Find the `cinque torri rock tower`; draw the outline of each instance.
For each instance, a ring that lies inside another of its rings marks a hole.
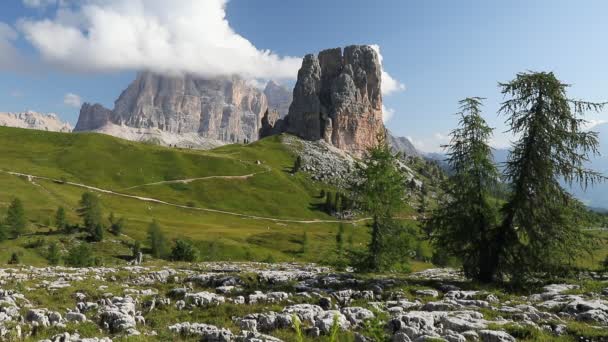
[[[335,147],[360,157],[365,150],[376,143],[377,134],[385,131],[382,118],[381,66],[377,52],[369,46],[359,46],[353,45],[342,49],[338,48],[322,51],[317,56],[310,54],[304,58],[293,93],[293,101],[289,109],[289,113],[282,123],[280,119],[273,125],[280,130],[293,134],[307,140],[324,140]],[[265,126],[264,132],[273,131]]]

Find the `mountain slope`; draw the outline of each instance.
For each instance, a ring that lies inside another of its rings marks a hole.
[[[145,239],[147,227],[153,219],[157,220],[170,238],[184,237],[194,240],[205,253],[204,259],[249,259],[262,260],[269,256],[277,260],[303,260],[318,261],[333,253],[334,236],[338,228],[334,218],[317,209],[323,200],[318,195],[325,186],[320,183],[312,182],[305,173],[290,174],[296,156],[281,141],[281,135],[246,145],[230,145],[211,151],[173,149],[131,142],[103,135],[90,133],[66,134],[0,127],[0,174],[0,217],[3,217],[11,200],[17,195],[24,203],[32,231],[48,231],[47,225],[58,206],[65,206],[71,223],[80,222],[75,212],[81,195],[86,190],[66,183],[70,181],[130,195],[149,197],[175,204],[181,207],[137,200],[99,192],[105,215],[112,213],[127,220],[125,233],[128,239]],[[365,242],[368,230],[353,228],[361,223],[347,228],[355,241]],[[7,170],[61,180],[57,182],[7,174]],[[307,231],[311,252],[301,253],[302,232]],[[215,209],[246,215],[240,216],[197,210],[197,208]],[[220,177],[185,182],[153,183],[214,176]],[[281,222],[252,218],[247,215],[288,220]],[[5,249],[4,244],[0,244],[0,257]],[[314,224],[294,221],[321,221]]]

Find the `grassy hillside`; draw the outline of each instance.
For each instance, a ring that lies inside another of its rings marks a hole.
[[[289,171],[296,157],[280,142],[280,137],[275,137],[247,145],[231,145],[211,151],[181,150],[130,142],[99,134],[64,134],[0,127],[0,170],[17,172],[88,185],[125,194],[144,196],[193,208],[183,208],[99,193],[105,214],[112,213],[127,220],[125,235],[117,238],[109,235],[107,241],[96,248],[111,256],[109,262],[120,262],[119,256],[129,252],[127,246],[134,239],[145,240],[147,226],[155,218],[170,238],[186,237],[195,241],[201,248],[204,259],[275,260],[326,260],[333,252],[338,223],[307,223],[277,222],[196,210],[204,207],[244,214],[290,220],[335,220],[315,207],[323,200],[317,196],[325,185],[311,182],[305,174],[291,175]],[[7,259],[13,251],[20,251],[23,261],[38,264],[44,263],[44,248],[30,248],[38,239],[57,240],[66,248],[73,244],[73,237],[47,233],[52,229],[52,218],[57,206],[66,206],[70,222],[79,222],[75,210],[78,206],[78,200],[85,189],[60,182],[16,176],[1,172],[0,177],[0,217],[3,217],[11,200],[17,196],[24,202],[30,224],[30,235],[17,241],[10,241],[0,244],[0,263]],[[364,244],[367,238],[367,230],[363,224],[349,224],[346,230],[347,237],[355,244]],[[223,179],[213,178],[181,183],[145,185],[158,182],[214,176],[241,176],[254,174],[248,178]],[[302,246],[306,231],[308,248]]]

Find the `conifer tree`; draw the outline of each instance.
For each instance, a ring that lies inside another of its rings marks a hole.
[[[79,216],[82,218],[84,227],[93,239],[96,233],[97,225],[102,224],[102,211],[100,202],[98,197],[94,194],[89,192],[82,193],[81,199],[79,203],[80,206],[77,211]]]
[[[27,222],[26,220],[24,207],[20,199],[15,198],[9,206],[5,223],[8,228],[8,232],[11,238],[17,238],[23,234],[25,230]]]
[[[59,208],[58,206],[55,216],[55,227],[60,231],[65,231],[67,225],[67,221],[66,214],[64,207],[60,206]]]
[[[393,218],[403,203],[405,188],[405,176],[398,170],[396,157],[387,143],[385,134],[381,133],[377,137],[377,143],[366,152],[363,158],[363,165],[359,165],[356,170],[355,182],[352,186],[353,193],[357,201],[358,206],[371,216],[372,221],[370,225],[371,233],[371,240],[368,246],[367,259],[364,265],[369,271],[376,271],[389,266],[388,264],[395,261],[383,257],[393,254],[394,251],[388,250],[394,245],[389,243],[390,235],[401,235],[401,227],[395,222]]]
[[[504,216],[496,243],[497,255],[490,261],[496,265],[498,273],[514,276],[526,275],[535,272],[555,272],[594,246],[588,232],[583,231],[584,225],[583,205],[564,189],[560,182],[584,187],[604,179],[601,174],[586,168],[589,157],[598,153],[598,133],[583,130],[585,122],[581,117],[586,111],[600,111],[604,104],[579,101],[568,98],[566,91],[569,86],[558,80],[553,73],[539,72],[519,73],[513,81],[500,84],[503,95],[508,98],[502,105],[499,112],[505,116],[511,133],[518,137],[512,148],[505,169],[505,177],[511,186],[511,192],[502,210]]]
[[[489,142],[493,131],[481,116],[482,98],[473,97],[460,100],[459,127],[451,132],[450,143],[447,147],[447,162],[452,172],[450,178],[443,184],[444,194],[425,226],[437,250],[441,250],[443,254],[453,255],[461,259],[466,276],[487,282],[492,281],[495,267],[487,262],[493,250],[492,245],[498,220],[498,208],[491,194],[500,176],[492,158],[492,152]]]
[[[167,256],[168,252],[168,245],[164,235],[161,230],[160,225],[154,220],[150,225],[147,232],[148,236],[148,242],[150,246],[151,255],[155,258],[163,258]]]

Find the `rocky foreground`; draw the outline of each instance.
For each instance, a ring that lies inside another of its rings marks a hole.
[[[573,335],[573,326],[587,325],[595,336],[600,336],[608,324],[608,289],[598,293],[590,292],[572,284],[555,284],[542,287],[538,292],[527,296],[477,290],[456,271],[448,269],[435,269],[413,274],[405,278],[361,278],[349,273],[337,273],[327,268],[311,265],[240,263],[206,263],[171,267],[68,268],[62,267],[37,268],[29,267],[0,270],[0,334],[4,340],[59,341],[109,341],[135,335],[143,340],[232,341],[296,341],[295,326],[300,326],[305,337],[311,340],[322,339],[337,331],[355,341],[375,341],[382,334],[393,341],[514,341],[513,331],[537,331],[547,336]]]

